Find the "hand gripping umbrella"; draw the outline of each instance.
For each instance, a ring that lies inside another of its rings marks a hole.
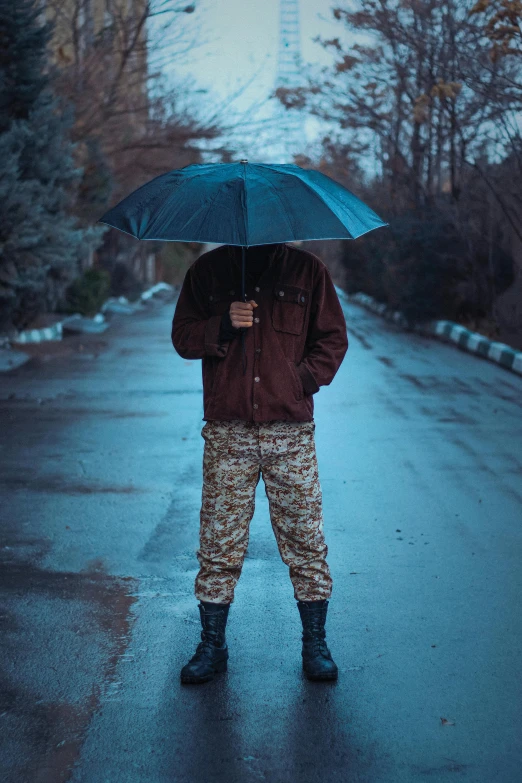
[[[260,164],[242,160],[238,163],[192,164],[160,175],[135,190],[102,216],[99,221],[142,240],[214,243],[242,246],[242,269],[241,296],[245,302],[245,249],[251,246],[302,240],[337,239],[354,239],[376,228],[389,225],[351,192],[329,177],[317,171],[303,169],[293,164]],[[244,327],[241,334],[243,355],[245,361]]]

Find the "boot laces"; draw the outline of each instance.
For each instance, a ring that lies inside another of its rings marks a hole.
[[[208,636],[203,632],[202,635],[202,640],[198,643],[193,659],[197,660],[198,659],[205,656],[212,657],[213,650],[217,648],[222,647],[222,645],[217,644],[217,640],[214,636],[213,638]]]
[[[216,622],[208,622],[207,627],[202,630],[201,635],[201,641],[198,646],[202,650],[206,648],[221,647],[224,641],[224,630],[222,622],[219,622],[218,618],[215,618]]]
[[[196,653],[198,655],[205,653],[211,653],[213,648],[217,646],[209,639],[205,638],[197,644]]]
[[[326,657],[329,657],[329,650],[325,640],[320,638],[313,638],[305,641],[306,646],[311,652],[315,653],[319,653]]]
[[[324,639],[325,637],[324,621],[324,617],[313,614],[307,617],[305,623],[305,633],[307,637],[311,638],[311,637],[315,638]]]
[[[323,613],[319,614],[312,613],[306,618],[305,629],[303,636],[303,641],[309,650],[315,652],[319,652],[328,658],[329,652],[325,639],[326,635],[324,627],[324,617]]]

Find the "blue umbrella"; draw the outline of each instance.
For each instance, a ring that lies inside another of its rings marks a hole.
[[[245,248],[256,245],[280,243],[299,240],[340,239],[354,239],[376,228],[389,225],[350,191],[326,175],[291,164],[260,164],[242,160],[238,163],[193,164],[162,174],[135,190],[102,216],[99,221],[142,240],[222,243],[242,247],[242,298],[245,302]],[[244,328],[242,336],[244,350]]]

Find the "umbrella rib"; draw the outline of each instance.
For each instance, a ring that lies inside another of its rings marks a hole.
[[[208,205],[205,213],[203,219],[205,221],[209,211],[218,197],[220,196],[222,189],[228,184],[228,180],[220,184],[220,186],[214,196],[210,201]],[[178,228],[178,232],[182,231],[197,217],[204,206],[203,204],[198,210],[189,217],[182,226]],[[158,218],[156,218],[156,223]]]
[[[345,210],[349,211],[351,217],[361,224],[360,219],[355,214],[352,208],[349,207],[345,204],[332,193],[326,191],[327,195],[333,199],[337,204]],[[318,192],[304,179],[296,172],[294,176],[319,199],[321,200],[323,204],[329,208],[327,204]],[[273,171],[278,171],[272,168],[269,164],[264,164]],[[338,216],[332,213],[341,224],[343,225]],[[340,184],[334,181],[336,180],[331,180],[336,184]],[[358,198],[355,194],[351,194],[356,198]],[[323,189],[320,185],[316,186]]]
[[[214,197],[210,201],[209,203],[203,219],[205,221],[209,211],[213,205],[220,195],[223,188],[228,184],[228,180],[222,183]],[[186,221],[180,230],[184,230],[186,227],[194,219],[195,215],[192,215],[190,219]]]
[[[318,192],[305,180],[300,177],[298,173],[292,175],[295,176],[323,205],[329,209],[331,213],[343,228],[348,231],[340,219],[331,209],[322,198]],[[277,171],[277,169],[273,169],[269,164],[264,164],[268,168],[274,171]]]
[[[271,183],[269,179],[265,177],[262,173],[258,172],[258,175],[262,177],[268,184],[270,188],[274,191],[282,207],[290,229],[293,235],[293,239],[296,239],[294,227],[291,220],[286,208],[279,193],[272,183]]]
[[[159,219],[163,217],[163,212],[168,209],[169,203],[173,196],[179,197],[180,191],[190,185],[192,185],[195,179],[199,179],[205,176],[204,174],[198,171],[193,174],[189,179],[181,179],[175,183],[174,188],[170,191],[164,204],[147,226],[146,231],[148,232],[154,229]],[[141,240],[141,237],[137,238]]]

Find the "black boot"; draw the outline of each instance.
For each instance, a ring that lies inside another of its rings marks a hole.
[[[317,601],[297,602],[303,626],[302,642],[303,642],[302,650],[303,668],[308,679],[313,680],[330,680],[337,679],[338,669],[325,642],[325,624],[328,604],[327,600]]]
[[[200,601],[199,608],[202,627],[201,640],[198,645],[194,655],[181,671],[181,683],[202,683],[213,679],[216,672],[223,672],[227,671],[228,649],[225,638],[225,630],[230,604],[220,604]]]

